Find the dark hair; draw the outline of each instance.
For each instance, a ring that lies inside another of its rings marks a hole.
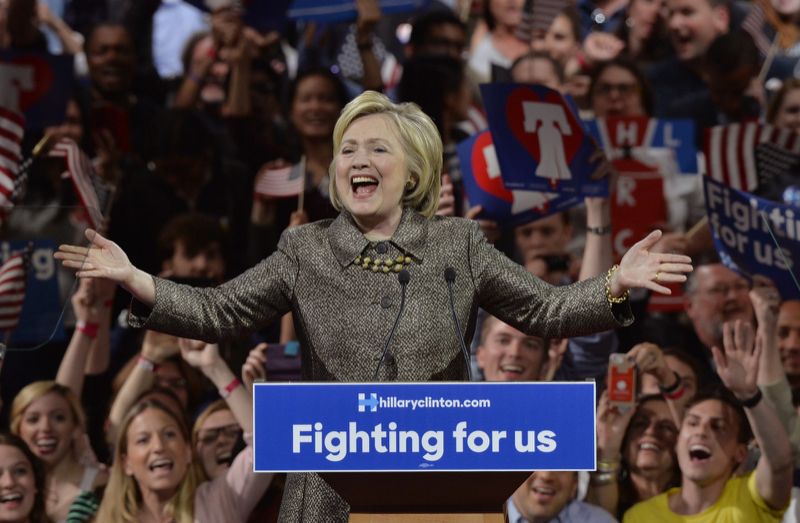
[[[296,98],[299,85],[306,79],[312,77],[321,77],[329,81],[334,90],[335,97],[340,108],[343,108],[349,100],[346,88],[340,77],[335,74],[328,69],[323,67],[316,67],[305,69],[299,72],[289,88],[287,103],[286,107],[289,112]]]
[[[621,468],[619,476],[619,499],[617,516],[621,521],[622,515],[626,510],[635,504],[644,500],[640,499],[636,489],[632,481],[630,471],[630,465],[627,461],[626,452],[630,436],[630,423],[625,431],[623,439],[621,457]],[[674,449],[671,449],[674,458],[672,474],[668,483],[665,487],[665,490],[680,485],[680,471]],[[638,398],[636,407],[637,411],[644,403],[656,401],[666,403],[666,399],[660,394],[648,394]]]
[[[30,523],[51,523],[46,513],[45,502],[45,483],[46,475],[44,465],[33,453],[21,438],[13,434],[6,432],[0,432],[0,445],[5,445],[14,447],[21,451],[29,462],[30,462],[34,477],[34,483],[36,490],[34,494],[34,500],[31,512],[29,516]]]
[[[213,155],[215,144],[214,136],[202,118],[195,111],[186,109],[170,109],[162,113],[154,124],[154,130],[151,143],[152,145],[154,158],[162,158],[174,155],[193,157]]]
[[[174,255],[176,243],[182,242],[188,256],[192,257],[208,248],[216,242],[224,252],[227,238],[225,231],[217,219],[205,214],[194,212],[178,215],[171,219],[162,229],[158,238],[158,245],[159,257],[161,261],[169,259]]]
[[[713,400],[719,401],[728,406],[734,411],[738,420],[737,442],[746,445],[753,437],[753,433],[745,412],[743,408],[738,400],[729,389],[720,384],[712,384],[700,390],[693,399],[688,402],[685,409],[686,414],[694,406],[706,401]]]
[[[639,86],[639,91],[642,104],[644,110],[647,115],[652,115],[654,110],[654,97],[648,81],[641,70],[634,61],[626,57],[620,56],[596,65],[591,72],[590,77],[591,82],[588,94],[588,101],[591,106],[595,90],[598,80],[605,70],[611,67],[618,67],[624,69],[634,76],[636,82]]]
[[[800,79],[796,78],[789,78],[784,81],[780,88],[772,97],[769,102],[766,113],[766,123],[774,125],[778,112],[783,104],[786,97],[789,92],[795,90],[800,89]]]
[[[445,107],[445,96],[458,92],[463,86],[465,76],[464,67],[461,61],[450,56],[442,55],[435,56],[415,56],[405,62],[403,73],[398,88],[398,95],[399,101],[416,103],[435,123],[444,141],[448,138],[443,133],[443,122]]]
[[[566,17],[569,24],[572,35],[575,41],[579,43],[582,41],[581,34],[581,23],[579,11],[575,5],[567,5],[558,15]]]
[[[741,30],[733,30],[717,36],[710,45],[706,53],[705,60],[705,66],[719,73],[729,73],[744,65],[750,66],[754,69],[758,69],[760,62],[760,55],[752,37],[749,33]]]
[[[706,379],[707,372],[695,356],[680,348],[676,347],[668,347],[663,349],[662,353],[664,357],[671,356],[690,367],[695,376],[699,389],[702,381]]]
[[[181,61],[183,68],[183,73],[188,74],[191,68],[192,58],[194,50],[198,43],[211,34],[209,31],[199,31],[191,35],[184,45],[181,55]]]
[[[643,43],[642,47],[636,55],[633,54],[629,46],[629,41],[631,30],[631,26],[627,23],[621,23],[614,34],[625,44],[624,54],[640,64],[658,62],[666,59],[674,54],[668,34],[666,21],[659,15],[649,36]],[[646,0],[630,0],[628,7],[628,11],[636,1],[648,1]]]
[[[540,51],[531,51],[514,60],[509,70],[513,78],[513,72],[516,67],[523,62],[535,60],[543,60],[549,63],[552,67],[560,83],[565,82],[565,76],[564,67],[548,53]]]
[[[430,37],[430,34],[433,28],[442,25],[454,25],[458,27],[466,34],[467,30],[466,24],[451,11],[448,9],[435,9],[424,13],[415,18],[412,23],[412,31],[410,35],[409,44],[415,47],[425,45]]]
[[[123,23],[106,20],[98,22],[90,27],[90,29],[86,32],[86,36],[84,49],[88,52],[97,31],[107,28],[120,29],[124,30],[131,44],[131,50],[135,55],[136,52],[133,35],[129,27]]]

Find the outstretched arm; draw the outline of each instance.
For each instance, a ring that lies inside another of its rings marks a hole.
[[[626,300],[613,307],[609,299],[622,295],[630,288],[645,287],[656,292],[670,293],[669,289],[657,282],[680,282],[686,279],[685,273],[691,271],[690,259],[685,256],[650,252],[650,247],[660,238],[660,231],[655,231],[636,244],[626,253],[617,269],[600,276],[566,286],[554,287],[537,278],[488,244],[476,225],[472,225],[468,262],[479,305],[492,315],[526,333],[551,338],[581,336],[602,331],[632,322],[632,315]]]
[[[789,503],[792,485],[793,460],[788,436],[770,403],[762,400],[744,409],[762,454],[755,471],[757,488],[760,495],[770,507],[777,509],[785,508]],[[747,401],[759,394],[757,382],[761,344],[756,344],[752,325],[738,320],[734,323],[729,322],[723,325],[723,337],[724,351],[717,347],[712,347],[713,357],[721,379],[740,401]]]
[[[154,277],[134,267],[120,247],[91,230],[86,232],[92,243],[90,248],[66,245],[60,246],[56,256],[67,267],[78,269],[78,277],[105,278],[118,282],[134,296],[129,318],[130,325],[171,334],[176,336],[213,342],[223,339],[240,337],[243,331],[259,328],[291,310],[291,299],[297,274],[298,264],[289,239],[295,229],[289,229],[282,235],[277,251],[254,267],[235,278],[215,288],[195,288]]]
[[[88,247],[69,245],[60,245],[54,257],[60,260],[65,267],[77,269],[77,276],[81,278],[101,278],[116,282],[128,291],[139,301],[151,308],[155,301],[155,287],[152,276],[136,268],[129,260],[127,255],[117,244],[91,229],[87,229],[85,234],[90,243]]]

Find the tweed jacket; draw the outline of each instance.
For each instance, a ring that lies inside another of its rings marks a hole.
[[[234,279],[216,288],[192,288],[155,278],[155,302],[151,311],[134,302],[130,320],[132,325],[211,342],[238,336],[244,331],[258,329],[291,310],[301,347],[303,379],[314,381],[371,381],[385,342],[399,309],[402,288],[394,271],[364,269],[356,260],[357,256],[394,260],[399,255],[411,258],[405,308],[378,378],[384,381],[466,380],[466,369],[450,311],[448,289],[444,274],[446,267],[455,268],[454,301],[456,312],[469,347],[479,307],[523,332],[547,338],[580,336],[628,324],[633,320],[628,304],[609,306],[602,277],[556,288],[542,281],[489,245],[475,221],[458,218],[434,217],[430,219],[406,208],[394,236],[386,242],[369,242],[346,211],[335,219],[316,222],[284,231],[275,253]],[[334,513],[347,520],[347,505],[318,476],[305,474],[289,477],[282,509],[282,521],[331,521]]]

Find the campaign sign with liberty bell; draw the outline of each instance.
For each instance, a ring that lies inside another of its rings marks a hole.
[[[583,196],[608,196],[608,182],[607,178],[595,179],[603,158],[595,142],[587,132],[577,115],[573,104],[555,90],[537,85],[507,83],[503,84],[481,84],[481,91],[505,187],[510,190],[540,191]]]
[[[471,206],[481,205],[482,211],[477,218],[491,220],[503,225],[512,226],[521,225],[569,208],[581,202],[578,196],[537,191],[519,190],[507,190],[504,184],[491,132],[487,130],[479,133],[460,143],[457,148],[464,186]]]

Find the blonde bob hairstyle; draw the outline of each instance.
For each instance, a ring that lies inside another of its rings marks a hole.
[[[138,514],[143,500],[139,486],[135,478],[126,474],[124,463],[128,448],[128,431],[134,419],[148,409],[155,409],[164,413],[176,422],[187,447],[191,445],[189,429],[183,417],[173,412],[157,399],[148,398],[138,402],[128,413],[121,424],[118,432],[110,478],[97,514],[96,521],[107,523],[135,523],[139,521]],[[170,516],[175,523],[194,523],[194,499],[197,488],[203,477],[194,459],[188,465],[186,474],[166,506],[164,515]]]
[[[84,410],[78,398],[69,388],[54,381],[47,380],[33,382],[21,389],[14,399],[12,403],[10,415],[10,429],[13,434],[20,435],[20,428],[25,412],[32,402],[49,394],[53,393],[63,398],[69,406],[75,425],[85,431],[86,423],[86,418]]]
[[[443,160],[443,147],[440,135],[434,123],[416,104],[410,103],[395,104],[382,94],[372,91],[366,91],[350,102],[344,107],[333,131],[334,158],[329,169],[331,203],[338,211],[343,208],[336,186],[336,161],[345,132],[353,122],[360,118],[375,114],[385,115],[393,122],[400,138],[404,152],[409,177],[413,185],[407,187],[401,202],[403,207],[410,207],[426,217],[431,218],[438,207],[441,181],[440,177]]]

